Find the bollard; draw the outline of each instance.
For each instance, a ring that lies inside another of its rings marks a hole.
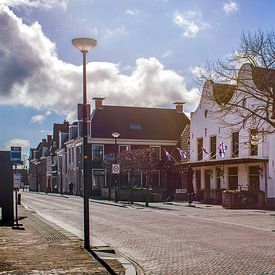
[[[17,204],[20,205],[21,205],[21,193],[18,193],[17,198]]]

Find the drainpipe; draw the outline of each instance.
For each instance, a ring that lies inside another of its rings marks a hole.
[[[265,207],[267,207],[267,203],[268,189],[267,174],[267,166],[265,161],[264,163],[264,170],[265,184]]]

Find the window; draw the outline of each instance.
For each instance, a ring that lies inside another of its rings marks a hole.
[[[130,150],[130,145],[119,145],[119,152],[131,151]]]
[[[238,188],[238,167],[229,167],[228,170],[228,179],[229,189],[233,190],[237,190]]]
[[[210,139],[210,153],[211,159],[216,159],[216,153],[217,141],[216,136],[211,136]]]
[[[74,161],[74,148],[71,148],[72,157],[71,158],[73,164]]]
[[[93,144],[92,147],[92,159],[98,161],[102,161],[103,159],[103,154],[104,156],[103,149],[104,151],[104,146],[100,144]]]
[[[82,162],[82,147],[81,146],[77,146],[76,149],[76,163],[78,164]]]
[[[158,170],[154,171],[153,171],[150,179],[150,183],[149,183],[152,189],[153,188],[160,187],[160,171]]]
[[[203,138],[198,138],[197,141],[197,160],[202,160],[203,158]]]
[[[257,156],[258,154],[258,134],[256,129],[252,129],[250,132],[250,156]],[[252,140],[252,144],[251,142]],[[254,141],[256,142],[253,142]]]
[[[235,158],[233,157],[238,157],[239,155],[239,132],[236,132],[232,133],[232,157]]]
[[[107,187],[106,186],[105,175],[105,170],[95,169],[94,171],[93,169],[92,180],[92,190],[94,194],[96,194],[96,190],[99,190],[101,194],[101,188]]]
[[[159,161],[161,158],[161,150],[160,152],[161,147],[159,146],[150,146],[150,147],[152,151],[153,152],[152,157],[154,160]]]
[[[70,165],[71,162],[71,148],[68,148],[68,159]]]

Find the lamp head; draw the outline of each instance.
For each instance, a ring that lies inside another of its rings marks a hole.
[[[74,38],[76,39],[72,39],[72,43],[76,48],[82,52],[87,52],[92,49],[96,47],[97,43],[98,42],[94,39],[88,38]]]
[[[120,135],[121,134],[117,132],[113,132],[112,135],[114,138],[118,138]]]

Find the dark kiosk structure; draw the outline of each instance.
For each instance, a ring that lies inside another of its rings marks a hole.
[[[10,152],[8,151],[0,151],[0,206],[2,209],[2,222],[4,223],[8,222],[12,222],[14,221],[13,200],[13,177],[12,164],[10,158]]]

